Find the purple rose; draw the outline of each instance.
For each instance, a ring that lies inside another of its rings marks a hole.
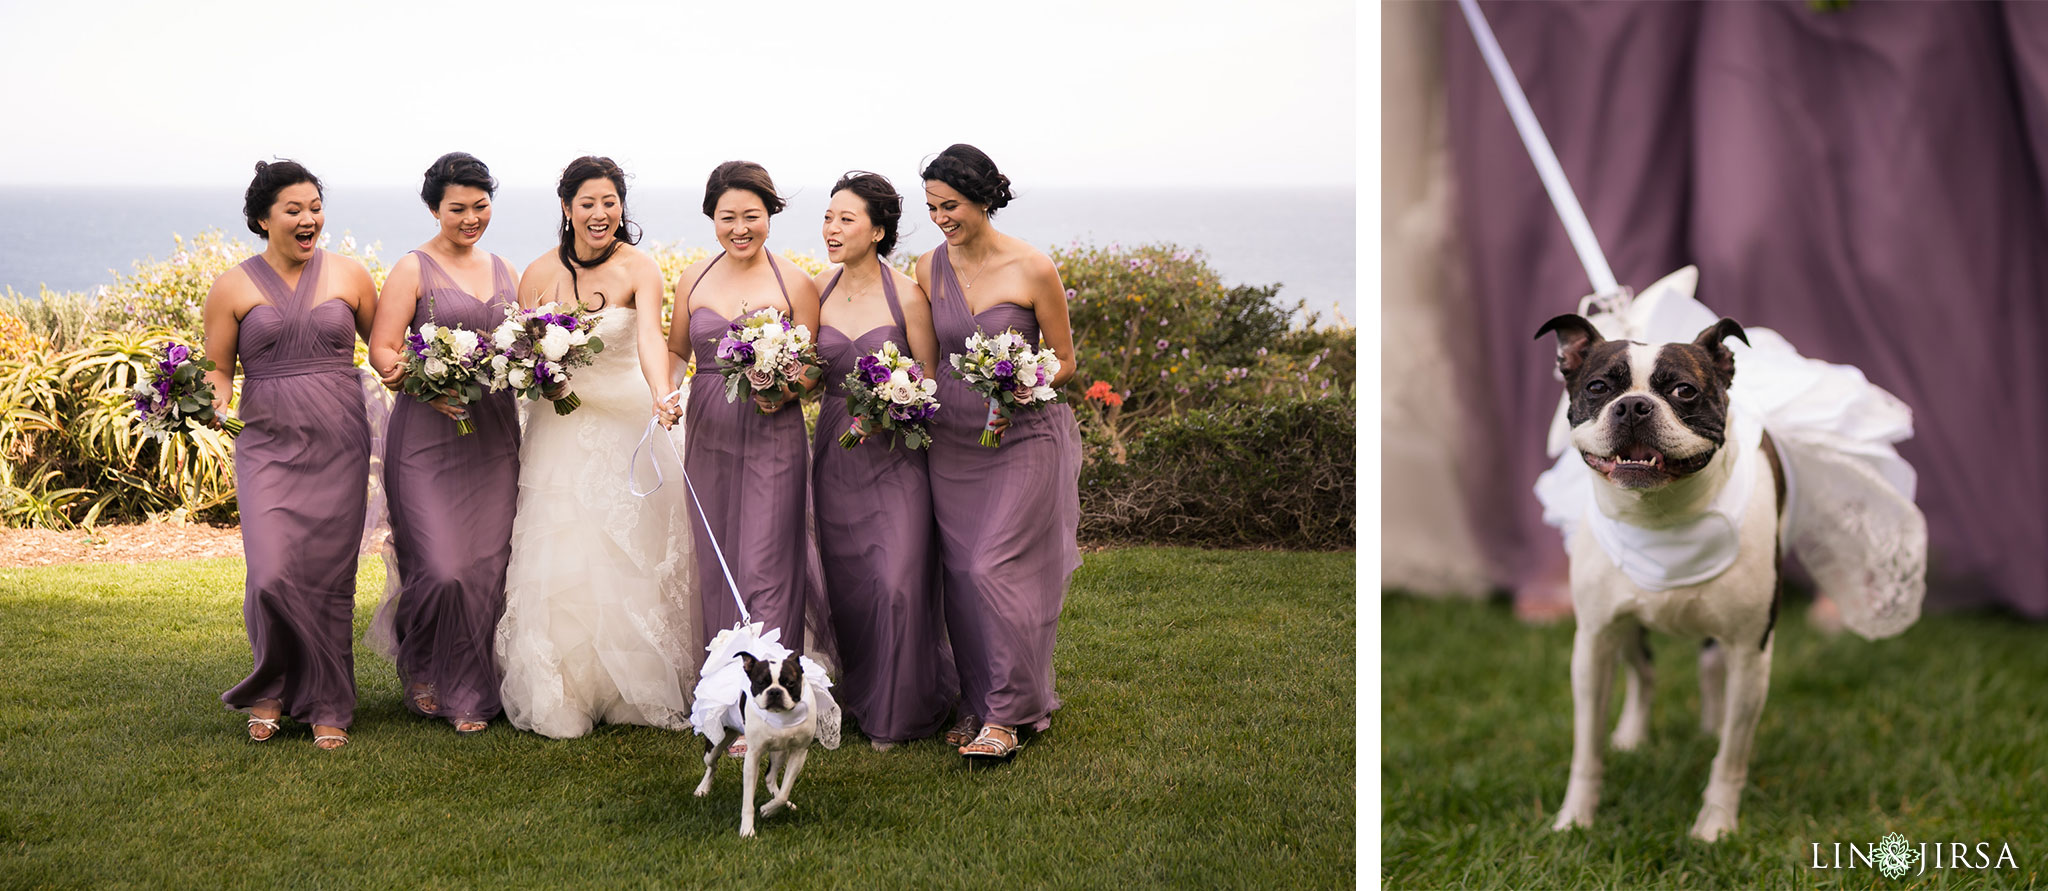
[[[991,372],[994,377],[1007,379],[1013,376],[1015,372],[1015,366],[1010,360],[1001,360],[996,363]]]
[[[774,377],[772,369],[751,368],[746,371],[746,378],[749,384],[757,391],[764,391],[773,383]]]
[[[190,350],[186,345],[173,343],[168,348],[167,355],[168,361],[174,365],[184,364],[189,358]]]

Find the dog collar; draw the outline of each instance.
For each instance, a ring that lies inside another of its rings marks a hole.
[[[773,729],[782,730],[798,725],[810,714],[810,703],[801,701],[787,712],[779,713],[756,707],[755,714],[764,724]]]
[[[1603,514],[1590,496],[1585,514],[1591,534],[1614,564],[1635,583],[1646,590],[1658,591],[1702,583],[1717,576],[1732,566],[1738,557],[1740,520],[1753,490],[1760,455],[1761,425],[1731,413],[1730,434],[1724,447],[1735,450],[1728,480],[1709,507],[1691,522],[1653,530],[1629,524]]]

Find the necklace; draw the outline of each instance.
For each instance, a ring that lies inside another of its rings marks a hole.
[[[851,279],[851,275],[846,275],[847,280],[843,284],[847,286],[843,288],[845,301],[849,303],[853,301],[857,293],[862,297],[871,292],[871,283],[862,283],[860,291],[856,292],[851,285],[856,284]],[[880,283],[879,276],[874,283]],[[889,274],[884,270],[883,275]]]
[[[993,258],[993,251],[989,256],[985,257],[972,276],[969,277],[963,285],[963,289],[971,289],[975,281],[977,281],[982,272]]]

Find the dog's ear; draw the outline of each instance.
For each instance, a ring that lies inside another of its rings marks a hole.
[[[1576,314],[1565,314],[1550,319],[1535,333],[1538,339],[1549,333],[1555,333],[1558,338],[1558,370],[1568,378],[1582,367],[1591,349],[1605,340],[1590,321]]]
[[[742,651],[738,655],[742,662],[744,670],[750,674],[755,670],[755,666],[761,661],[749,652]]]
[[[1723,387],[1730,385],[1734,374],[1734,357],[1732,351],[1724,344],[1725,339],[1732,336],[1749,345],[1746,335],[1740,324],[1729,318],[1724,317],[1702,331],[1694,343],[1707,353]]]
[[[793,702],[800,699],[803,686],[803,674],[799,658],[793,656],[784,661],[780,674],[779,682],[789,694]]]

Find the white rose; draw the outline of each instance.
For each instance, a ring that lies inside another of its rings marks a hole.
[[[494,345],[500,350],[507,350],[511,348],[519,330],[517,326],[509,322],[497,328],[493,336]]]
[[[505,373],[509,364],[509,358],[501,354],[492,356],[490,365],[493,372],[500,375]]]
[[[1031,390],[1037,401],[1046,402],[1053,401],[1057,396],[1056,391],[1050,387],[1038,387]]]
[[[476,332],[466,329],[457,329],[454,333],[455,343],[460,354],[466,355],[474,351],[478,345],[480,339]]]
[[[533,373],[527,368],[521,366],[512,368],[508,375],[508,380],[511,386],[517,389],[527,389],[533,384]]]
[[[432,322],[419,326],[418,332],[422,339],[430,341],[434,339],[439,329]]]
[[[424,370],[427,376],[434,378],[439,378],[445,375],[448,370],[447,364],[439,358],[428,358],[424,364]]]
[[[541,340],[539,346],[541,352],[549,361],[558,361],[571,346],[568,333],[562,329],[551,326]]]
[[[891,402],[900,405],[908,405],[915,400],[918,390],[914,384],[906,379],[900,380],[893,379],[882,386],[884,391]]]
[[[572,347],[581,347],[587,344],[591,336],[585,331],[578,330],[569,334],[569,342]]]

